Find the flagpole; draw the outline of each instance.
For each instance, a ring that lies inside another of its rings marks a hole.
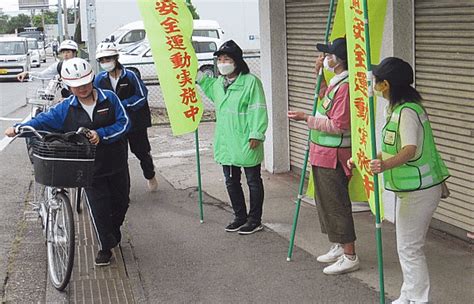
[[[198,197],[199,203],[200,219],[200,223],[204,222],[203,208],[202,191],[202,182],[201,175],[200,160],[199,139],[199,131],[198,126],[195,131],[195,137],[196,157],[197,172],[198,188]],[[186,0],[186,3],[189,10],[191,4],[190,0]]]
[[[200,216],[200,223],[204,222],[203,214],[203,210],[202,189],[201,174],[200,165],[200,161],[199,140],[199,135],[198,128],[196,128],[195,133],[196,156],[197,169],[198,189],[199,204]]]
[[[305,156],[301,173],[298,194],[291,233],[290,238],[289,248],[288,250],[287,261],[291,261],[294,246],[294,242],[297,224],[301,203],[303,196],[305,177],[309,155],[309,150],[311,133],[309,132],[305,150]],[[322,67],[318,73],[317,80],[317,84],[315,90],[313,111],[311,112],[313,117],[316,113],[318,99],[320,91],[323,74],[322,73]],[[325,39],[325,43],[328,43],[334,5],[334,0],[330,0],[329,11],[326,26]]]
[[[371,59],[370,36],[368,14],[368,7],[367,0],[363,0],[365,31],[365,38],[367,58],[367,75],[369,94],[369,111],[371,142],[372,142],[371,153],[371,159],[376,159],[377,157],[376,143],[375,126],[375,113],[374,109],[373,86],[372,87],[373,80]],[[382,239],[381,222],[380,212],[379,183],[378,175],[374,173],[374,184],[375,206],[375,210],[376,246],[378,262],[380,297],[380,303],[385,303],[384,277],[383,264]]]

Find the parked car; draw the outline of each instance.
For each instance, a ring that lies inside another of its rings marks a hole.
[[[146,38],[146,34],[143,21],[136,21],[127,24],[119,28],[108,36],[105,41],[115,42],[119,50],[121,50],[137,43],[144,41]],[[224,33],[218,22],[213,20],[193,20],[193,37],[195,36],[213,38],[217,40],[217,45],[220,46],[223,42],[223,35]]]
[[[0,37],[0,78],[9,78],[16,79],[16,75],[21,72],[26,71],[30,71],[31,67],[30,62],[30,54],[28,50],[27,39],[20,37]]]
[[[157,80],[157,76],[152,55],[151,48],[149,42],[146,40],[126,50],[128,51],[120,53],[119,61],[128,69],[135,72],[138,75],[144,80]],[[198,61],[199,70],[207,74],[212,77],[214,76],[214,58],[213,54],[218,48],[219,39],[200,37],[192,37],[192,43],[195,50]]]
[[[41,65],[40,51],[39,50],[38,40],[34,38],[27,38],[28,50],[31,54],[31,59],[30,57],[31,62],[31,66],[36,67],[40,67]]]

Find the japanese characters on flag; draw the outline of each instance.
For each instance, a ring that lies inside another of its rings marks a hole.
[[[367,74],[368,65],[367,58],[367,50],[365,38],[366,27],[364,21],[364,14],[363,1],[357,0],[345,0],[345,18],[349,73],[350,91],[351,129],[352,155],[354,162],[362,177],[363,188],[368,199],[372,212],[375,213],[374,177],[369,167],[369,163],[372,157],[372,146],[377,144],[371,140],[370,132],[375,126],[371,124],[369,106],[369,92]],[[372,23],[369,24],[374,30],[383,31],[383,27],[372,27]],[[381,218],[383,218],[383,209],[381,205]]]
[[[203,109],[201,98],[196,89],[195,83],[198,66],[197,58],[192,43],[193,18],[184,0],[137,0],[152,51],[154,61],[164,98],[173,134],[180,135],[195,131],[202,117]]]

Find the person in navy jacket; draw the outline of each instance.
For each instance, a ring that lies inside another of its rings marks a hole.
[[[62,133],[75,131],[82,126],[91,130],[88,136],[90,143],[97,145],[92,186],[85,189],[87,201],[99,243],[100,249],[95,260],[96,265],[109,265],[112,254],[111,249],[118,245],[121,240],[121,233],[120,228],[124,220],[129,203],[130,182],[128,167],[128,149],[125,135],[130,126],[130,120],[121,102],[114,92],[93,87],[94,72],[88,62],[80,58],[74,58],[64,62],[61,72],[62,80],[70,87],[73,94],[47,111],[40,114],[29,121],[18,126],[28,125],[38,130],[45,130]],[[17,132],[17,128],[11,127],[4,132],[8,136],[14,136]]]
[[[147,98],[148,91],[143,82],[135,73],[125,68],[119,63],[118,58],[119,54],[116,45],[112,42],[103,42],[97,47],[96,58],[99,62],[101,67],[104,71],[98,74],[94,82],[96,87],[109,90],[114,91],[120,99],[123,105],[126,109],[131,121],[131,128],[127,135],[127,137],[132,153],[139,159],[143,174],[147,182],[148,189],[156,192],[158,184],[155,175],[155,171],[151,153],[151,148],[147,133],[147,128],[151,126],[151,116]]]

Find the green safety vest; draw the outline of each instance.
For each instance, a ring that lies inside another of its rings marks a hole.
[[[351,146],[351,134],[349,130],[341,134],[332,134],[328,133],[318,130],[311,130],[311,141],[315,144],[322,146],[334,148],[346,148]],[[315,117],[320,118],[324,118],[328,119],[327,112],[332,108],[333,104],[334,98],[338,90],[343,83],[349,83],[349,78],[347,77],[332,87],[331,91],[326,94],[322,101],[318,103]]]
[[[417,159],[411,160],[400,166],[383,172],[385,189],[399,192],[426,189],[441,183],[449,177],[449,173],[446,166],[440,156],[435,145],[431,126],[424,108],[418,103],[410,102],[397,106],[394,110],[382,131],[382,136],[383,140],[382,147],[382,157],[385,159],[395,156],[401,149],[401,144],[399,127],[401,112],[404,108],[409,108],[414,110],[417,114],[419,119],[422,124],[424,133],[422,150],[421,154]]]

